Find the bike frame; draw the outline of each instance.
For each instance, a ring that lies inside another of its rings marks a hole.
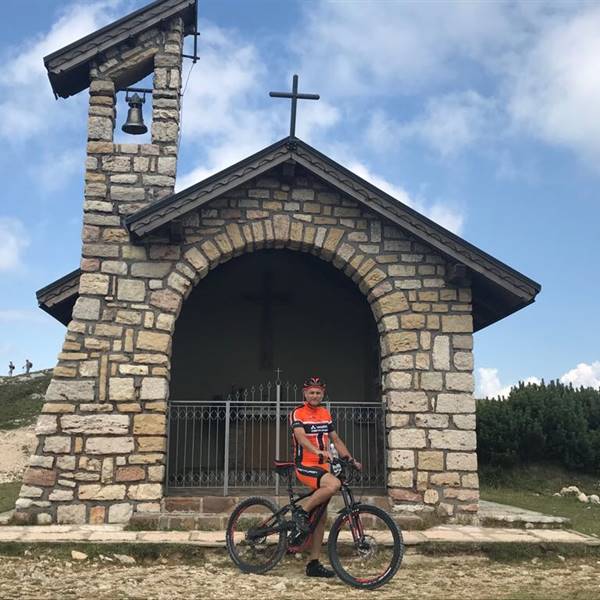
[[[276,526],[268,526],[267,523],[279,521],[281,517],[292,511],[300,501],[312,495],[315,490],[302,494],[295,494],[292,485],[292,474],[289,473],[287,490],[291,502],[275,513],[264,523],[262,527],[252,528],[252,537],[259,538],[278,532],[291,530],[294,526],[293,521],[285,521],[281,524]],[[350,526],[354,541],[358,545],[363,539],[364,533],[357,510],[360,504],[356,501],[344,474],[340,479],[342,484],[340,491],[345,505],[337,514],[347,514],[350,519]],[[301,547],[307,546],[323,514],[327,508],[328,502],[315,507],[310,514],[310,527],[307,537]]]

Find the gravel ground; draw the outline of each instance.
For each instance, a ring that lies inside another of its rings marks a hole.
[[[511,599],[579,599],[600,598],[600,559],[568,559],[563,562],[530,561],[514,564],[491,562],[485,558],[464,556],[440,558],[407,556],[401,569],[392,582],[375,592],[353,590],[336,579],[327,581],[306,578],[303,573],[303,561],[288,557],[277,569],[265,576],[244,575],[235,569],[227,559],[218,556],[205,559],[201,565],[175,563],[172,558],[146,564],[123,565],[103,559],[76,561],[47,556],[33,557],[0,557],[0,599],[90,598],[99,599],[177,599],[181,598],[232,599],[308,598],[312,597],[352,599],[370,597],[380,599],[476,599],[480,598]]]
[[[35,426],[33,425],[27,427],[5,431],[0,429],[0,483],[3,483],[21,480],[30,456],[35,448],[36,443]]]

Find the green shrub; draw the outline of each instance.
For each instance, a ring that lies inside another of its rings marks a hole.
[[[589,388],[574,388],[556,381],[546,383],[525,385],[521,382],[512,390],[507,398],[477,400],[477,413],[478,458],[482,465],[493,468],[504,468],[525,463],[549,462],[561,465],[568,469],[594,473],[600,473],[600,391]]]

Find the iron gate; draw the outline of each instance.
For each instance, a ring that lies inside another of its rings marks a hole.
[[[233,491],[255,488],[274,488],[275,495],[279,493],[279,478],[272,468],[273,459],[292,460],[291,435],[287,418],[292,409],[301,403],[301,390],[294,384],[277,382],[238,391],[230,395],[224,400],[200,401],[171,401],[169,408],[167,484],[170,493],[187,490],[221,492],[225,495]],[[331,412],[336,430],[349,449],[363,464],[363,469],[353,481],[357,488],[385,488],[386,459],[384,410],[382,403],[334,402],[325,396],[324,403]]]

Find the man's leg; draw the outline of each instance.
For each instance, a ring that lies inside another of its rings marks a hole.
[[[310,577],[330,578],[335,577],[335,573],[331,570],[326,568],[320,563],[319,558],[321,552],[327,518],[327,510],[325,509],[313,533],[313,536],[309,560],[306,566],[306,575]]]
[[[313,533],[313,535],[309,560],[318,560],[321,552],[324,535],[325,528],[327,517],[327,510],[325,510],[321,516],[318,524]]]
[[[340,480],[330,473],[326,473],[320,478],[319,487],[316,491],[303,502],[303,506],[307,513],[308,512],[320,504],[324,504],[334,495],[340,490],[341,486]]]

